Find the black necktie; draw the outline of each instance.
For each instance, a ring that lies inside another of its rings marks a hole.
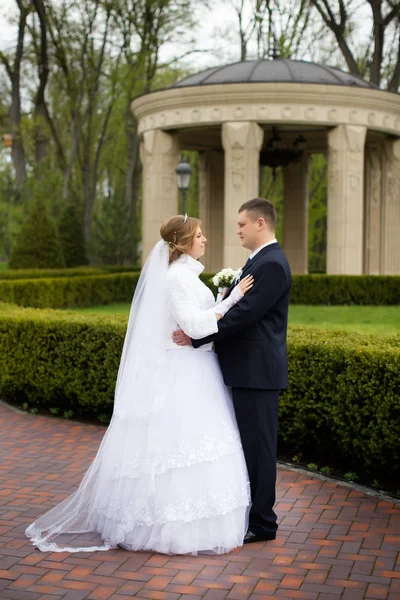
[[[246,262],[244,266],[243,266],[241,270],[239,270],[240,275],[237,276],[237,278],[234,283],[238,283],[241,280],[242,276],[243,273],[251,261],[251,258],[249,257]]]
[[[243,271],[248,267],[251,262],[252,258],[251,260],[251,257],[249,257],[246,262],[243,268]]]

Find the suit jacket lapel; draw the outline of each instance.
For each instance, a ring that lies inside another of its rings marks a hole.
[[[247,274],[248,270],[256,264],[257,260],[266,255],[269,251],[273,250],[280,249],[280,244],[277,242],[267,246],[258,252],[254,258],[249,260],[247,264],[243,270],[239,279],[237,283],[233,282],[228,289],[224,299],[228,297],[234,288],[241,279]]]
[[[241,279],[247,274],[248,270],[254,266],[257,262],[258,260],[264,256],[269,252],[272,250],[275,250],[280,248],[279,243],[276,242],[267,246],[258,252],[254,258],[250,260],[246,267],[244,268],[240,278]]]

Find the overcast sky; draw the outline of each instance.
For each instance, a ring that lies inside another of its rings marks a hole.
[[[210,10],[198,5],[195,11],[195,16],[199,25],[193,33],[197,50],[209,50],[207,53],[197,52],[184,59],[184,64],[196,71],[206,67],[235,61],[239,59],[239,42],[235,15],[227,0],[212,0]],[[0,49],[13,49],[16,39],[16,27],[11,25],[7,21],[7,16],[11,14],[17,14],[16,4],[15,0],[0,0]],[[359,0],[360,8],[360,18],[357,23],[357,38],[363,40],[369,30],[370,14],[366,0]],[[177,56],[182,55],[187,48],[184,44],[169,44],[163,48],[160,57],[162,61],[169,62]],[[306,40],[303,58],[307,60],[315,60],[313,44]],[[255,58],[255,48],[249,46],[249,59]]]

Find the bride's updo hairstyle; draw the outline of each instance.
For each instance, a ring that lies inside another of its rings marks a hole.
[[[160,229],[161,238],[169,244],[169,264],[171,264],[181,256],[192,248],[197,229],[201,225],[201,221],[199,219],[191,217],[186,217],[182,215],[179,215],[168,218],[162,225]]]

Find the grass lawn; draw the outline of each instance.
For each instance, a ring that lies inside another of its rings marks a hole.
[[[7,263],[3,262],[0,262],[0,270],[5,270],[7,267]]]
[[[315,306],[291,305],[289,312],[289,324],[296,325],[309,325],[323,329],[342,330],[367,334],[389,335],[400,333],[400,306]],[[130,304],[122,303],[111,305],[85,308],[75,310],[82,313],[105,315],[124,314],[128,316]]]
[[[309,325],[324,329],[339,330],[368,334],[391,335],[400,333],[400,306],[314,306],[294,305],[289,308],[289,324],[298,325]]]

